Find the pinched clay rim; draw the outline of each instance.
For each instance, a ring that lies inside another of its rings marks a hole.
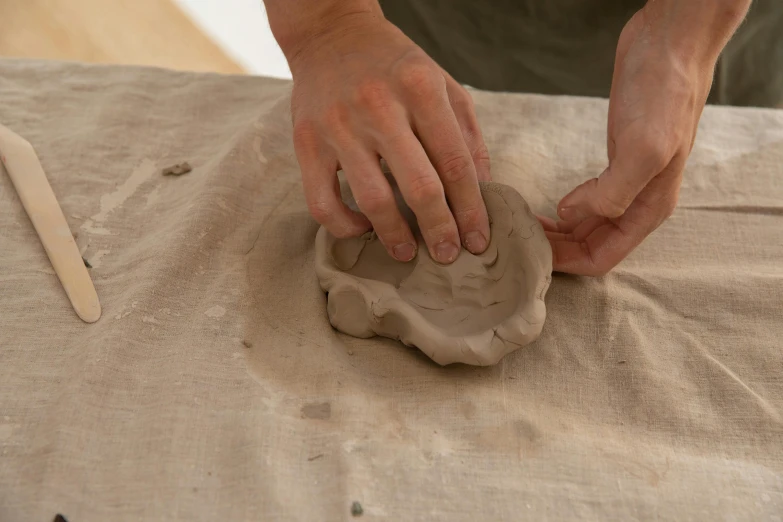
[[[518,191],[506,185],[491,182],[481,184],[482,194],[490,192],[500,196],[512,213],[510,234],[518,234],[519,241],[505,243],[522,265],[527,295],[521,296],[515,312],[493,328],[471,335],[453,335],[431,323],[413,306],[401,297],[394,286],[384,282],[349,275],[338,268],[332,254],[337,239],[322,227],[318,230],[315,247],[315,269],[322,289],[328,293],[327,308],[330,321],[337,330],[356,337],[368,338],[378,335],[399,340],[409,346],[417,347],[438,364],[445,365],[457,362],[482,366],[495,364],[507,354],[537,339],[543,327],[546,314],[545,295],[551,283],[552,253],[543,229]],[[350,324],[339,324],[334,312],[337,307],[341,308],[341,317],[351,316]],[[493,223],[490,250],[495,242],[496,223]],[[419,255],[428,255],[421,248]]]

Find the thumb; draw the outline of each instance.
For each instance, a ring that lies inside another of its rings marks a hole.
[[[665,169],[671,158],[655,147],[638,147],[633,150],[629,147],[622,147],[618,146],[614,160],[597,178],[590,179],[577,187],[562,199],[558,206],[558,214],[561,219],[569,221],[582,220],[592,216],[600,216],[608,218],[616,218],[622,216],[638,195],[656,175]]]

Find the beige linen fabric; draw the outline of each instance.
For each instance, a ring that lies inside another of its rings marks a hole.
[[[685,177],[680,206],[674,216],[610,275],[595,279],[556,275],[547,296],[548,318],[541,339],[493,367],[437,366],[418,352],[386,339],[354,340],[331,330],[312,264],[316,225],[307,214],[290,138],[289,83],[270,79],[177,73],[162,70],[0,60],[0,120],[34,145],[87,260],[105,312],[98,324],[84,325],[74,314],[5,172],[0,169],[0,521],[41,521],[63,512],[71,522],[157,520],[349,520],[353,500],[364,506],[363,520],[425,521],[540,520],[782,520],[783,495],[783,111],[708,107]],[[516,187],[537,211],[552,214],[556,201],[571,187],[604,168],[606,102],[602,99],[473,93],[492,157],[494,179]],[[159,169],[186,160],[195,168],[183,177],[162,177]]]

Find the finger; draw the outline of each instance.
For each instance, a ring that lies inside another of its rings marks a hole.
[[[302,175],[304,193],[309,211],[316,221],[336,237],[342,238],[359,236],[371,228],[371,224],[362,214],[355,212],[346,206],[341,198],[337,176],[337,160],[315,131],[299,126],[294,134],[295,151]]]
[[[614,220],[595,216],[582,221],[569,232],[546,232],[553,250],[553,267],[555,271],[594,276],[605,274],[624,259],[629,254],[672,213],[676,205],[678,189],[682,176],[659,176],[648,185],[620,218]],[[565,226],[560,230],[568,230]]]
[[[562,233],[549,231],[545,231],[545,235],[550,242],[555,241],[564,241],[573,242],[573,237],[569,234]]]
[[[420,141],[445,190],[446,197],[457,225],[463,245],[472,253],[477,254],[483,253],[488,246],[490,235],[489,221],[484,201],[478,183],[476,168],[453,110],[445,93],[441,99],[435,99],[413,115],[413,121]]]
[[[622,230],[615,224],[607,220],[602,224],[596,227],[584,240],[575,240],[572,234],[547,233],[553,253],[553,270],[577,275],[596,276],[604,275],[621,261],[644,239],[644,235],[635,231]]]
[[[547,232],[553,252],[553,267],[555,271],[584,275],[603,275],[619,263],[629,254],[673,212],[676,206],[680,186],[682,179],[682,170],[666,169],[662,174],[656,177],[643,189],[621,217],[616,219],[610,219],[596,216],[580,221],[572,230],[568,230],[571,224],[558,223],[559,232]]]
[[[600,225],[602,225],[608,221],[610,222],[613,220],[599,216],[593,216],[583,220],[559,221],[557,224],[559,232],[573,235],[576,240],[583,240],[594,230]]]
[[[541,224],[545,231],[549,231],[556,232],[558,231],[557,222],[553,219],[546,216],[536,215],[536,217]]]
[[[490,157],[475,113],[474,102],[469,92],[444,72],[447,80],[447,92],[449,101],[474,164],[478,181],[491,181],[490,166]]]
[[[392,190],[381,169],[377,157],[358,144],[350,148],[351,153],[341,156],[340,161],[358,207],[370,221],[374,230],[389,254],[394,258],[403,262],[411,261],[416,255],[416,241],[408,225],[398,207]]]
[[[558,206],[558,215],[565,220],[583,219],[589,216],[600,216],[614,218],[621,216],[628,208],[637,196],[653,178],[662,172],[672,161],[673,155],[668,152],[665,138],[645,136],[638,140],[625,140],[617,143],[614,158],[600,176],[583,183],[563,198]]]
[[[546,236],[551,240],[556,240],[576,242],[584,241],[599,227],[608,223],[612,223],[612,221],[602,217],[594,216],[582,221],[573,221],[569,222],[561,221],[556,223],[558,229],[552,230],[545,230]]]
[[[443,186],[421,144],[411,130],[406,120],[400,127],[402,131],[395,137],[379,142],[380,153],[387,161],[403,196],[406,202],[415,215],[423,237],[433,259],[440,263],[449,264],[456,259],[460,251],[457,225],[447,203]]]
[[[545,216],[536,216],[546,232],[553,232],[565,234],[572,234],[576,232],[577,237],[585,237],[587,231],[593,230],[598,224],[602,224],[607,218],[595,216],[585,219],[580,219],[568,221],[556,221]]]

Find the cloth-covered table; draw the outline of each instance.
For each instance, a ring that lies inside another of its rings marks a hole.
[[[48,521],[61,512],[71,522],[138,520],[351,520],[351,503],[360,502],[366,520],[422,521],[539,520],[782,520],[783,502],[783,111],[707,107],[674,215],[614,271],[601,279],[556,275],[547,296],[548,317],[541,339],[491,367],[437,366],[419,352],[388,339],[351,339],[331,329],[313,268],[313,242],[317,227],[307,213],[290,135],[289,81],[183,73],[164,70],[0,60],[0,121],[33,143],[86,260],[103,306],[103,318],[88,326],[74,314],[5,171],[0,168],[0,521]],[[561,195],[605,167],[606,100],[473,92],[497,180],[516,187],[537,211],[551,216]],[[187,160],[195,169],[182,177],[162,176],[161,169]]]

